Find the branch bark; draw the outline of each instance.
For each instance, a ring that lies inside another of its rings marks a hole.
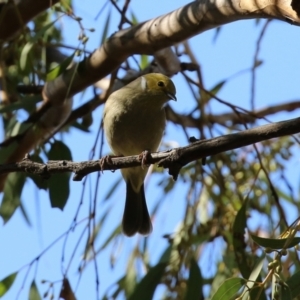
[[[5,4],[0,7],[0,41],[4,41],[9,39],[13,37],[17,33],[32,19],[40,13],[59,2],[59,0],[37,0],[39,1],[33,0],[21,0],[17,2],[13,0]]]
[[[300,13],[297,6],[292,7],[292,0],[212,0],[203,0],[201,1],[194,1],[181,8],[167,14],[120,31],[111,36],[105,43],[87,58],[62,74],[54,80],[46,84],[43,91],[44,100],[53,103],[61,102],[64,98],[69,97],[77,93],[109,74],[119,66],[125,59],[134,54],[153,54],[157,51],[183,41],[189,38],[205,31],[233,21],[255,18],[265,18],[276,19],[289,22],[295,25],[300,25]]]
[[[150,164],[158,163],[158,166],[169,169],[169,174],[176,180],[178,176],[180,169],[187,164],[193,161],[209,156],[215,155],[219,153],[249,145],[266,140],[283,136],[294,134],[300,132],[300,118],[297,118],[289,120],[260,126],[255,128],[232,134],[222,136],[206,140],[201,140],[187,146],[161,152],[151,154],[147,161]],[[102,166],[100,166],[100,160],[79,162],[65,161],[50,161],[45,164],[37,163],[32,161],[28,158],[24,158],[22,161],[13,163],[0,165],[0,174],[4,174],[12,172],[24,172],[39,175],[44,178],[48,178],[53,174],[67,172],[71,172],[75,173],[73,180],[78,182],[87,175],[93,172],[133,167],[141,165],[141,160],[139,155],[124,157],[113,157],[108,160],[104,158]]]

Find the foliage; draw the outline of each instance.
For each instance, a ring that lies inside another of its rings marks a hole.
[[[82,197],[69,229],[58,234],[58,238],[29,264],[29,269],[39,261],[62,238],[66,244],[69,235],[83,223],[84,228],[73,250],[83,252],[78,267],[78,278],[94,263],[96,283],[85,288],[94,289],[106,299],[152,299],[159,288],[161,299],[270,299],[300,299],[300,268],[298,251],[300,223],[298,219],[290,226],[286,219],[286,206],[299,212],[299,199],[295,197],[287,173],[287,165],[294,155],[293,151],[298,142],[298,138],[289,136],[226,152],[184,166],[176,183],[160,169],[154,166],[151,175],[158,179],[162,195],[152,212],[155,217],[160,211],[167,196],[172,195],[178,186],[185,188],[184,211],[181,222],[173,232],[165,235],[160,240],[165,247],[158,259],[152,258],[147,238],[138,238],[127,258],[127,266],[107,291],[102,291],[99,276],[102,268],[97,267],[97,257],[112,246],[110,257],[112,269],[119,261],[118,249],[126,244],[118,220],[108,234],[103,234],[102,228],[106,226],[112,207],[107,205],[99,214],[96,199],[98,184],[101,188],[102,176],[98,174],[93,200],[90,200],[88,213],[83,220],[79,220],[79,213],[84,197]],[[19,141],[34,122],[23,122],[34,112],[42,99],[39,87],[63,74],[77,57],[84,58],[87,54],[86,45],[89,33],[94,31],[83,27],[84,22],[74,14],[69,3],[62,1],[59,5],[41,14],[33,20],[17,35],[10,41],[1,45],[1,83],[2,101],[0,105],[5,139],[0,148],[0,163],[10,163],[7,159],[18,146]],[[257,126],[263,122],[258,118],[244,120],[240,107],[219,100],[218,96],[231,78],[226,78],[207,90],[203,85],[204,74],[188,43],[184,42],[174,46],[177,55],[194,66],[193,71],[181,69],[182,79],[189,89],[194,108],[187,114],[177,112],[176,125],[183,130],[188,139],[192,133],[202,139],[242,131],[251,126]],[[70,199],[70,174],[60,174],[47,178],[12,172],[7,178],[4,188],[0,211],[3,222],[14,221],[14,213],[19,209],[28,224],[32,224],[23,204],[22,197],[26,191],[26,183],[30,179],[37,189],[47,191],[51,206],[64,209]],[[75,119],[65,123],[59,133],[34,147],[31,157],[32,161],[72,160],[72,150],[64,139],[67,133],[79,130],[88,133],[93,123],[99,125],[99,119],[92,119],[93,109],[85,111]],[[111,29],[118,30],[126,24],[132,25],[138,23],[137,17],[131,12],[126,14],[130,1],[125,1],[124,7],[118,10],[122,17],[118,25],[111,20],[111,10],[119,5],[119,1],[107,1],[107,16],[100,10],[101,24],[100,44],[104,43]],[[156,62],[154,57],[142,54],[127,59],[111,77],[119,79],[144,71],[151,71]],[[65,55],[64,48],[63,27],[59,21],[63,18],[72,18],[79,25],[79,45]],[[76,282],[71,280],[66,270],[62,275],[60,294],[65,299],[75,299],[76,293]],[[238,121],[223,121],[222,115],[212,114],[213,101],[221,103],[231,110],[230,115]],[[106,193],[101,195],[103,203],[115,197],[122,181],[116,176]],[[18,271],[3,278],[0,283],[0,297],[12,288]],[[42,299],[40,293],[41,283],[33,279],[30,286],[29,299]],[[94,153],[100,147],[99,156],[103,156],[102,132],[98,133],[90,158],[100,158]],[[50,298],[55,294],[53,282],[46,280],[42,284],[49,286],[44,296]],[[188,128],[183,117],[194,119],[198,122],[192,129]],[[209,255],[211,249],[219,249],[220,257],[216,258]],[[252,76],[261,64],[256,61],[249,72]],[[199,263],[204,255],[210,258],[204,265]],[[219,27],[216,32],[216,40],[223,34]],[[252,116],[249,111],[242,110],[244,115]],[[260,220],[270,225],[266,229]],[[87,189],[86,178],[82,189]],[[102,86],[102,94],[108,90]],[[98,98],[96,107],[102,103]],[[275,184],[280,178],[282,184]]]

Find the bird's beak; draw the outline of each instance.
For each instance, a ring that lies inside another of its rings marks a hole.
[[[177,101],[177,99],[175,95],[169,92],[167,92],[167,97],[168,95],[169,99],[176,101]]]

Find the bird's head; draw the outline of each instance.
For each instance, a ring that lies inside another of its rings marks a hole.
[[[174,84],[170,78],[162,74],[158,73],[150,73],[140,77],[141,83],[140,81],[141,87],[142,89],[149,95],[161,98],[163,101],[174,100],[176,101],[176,89]]]

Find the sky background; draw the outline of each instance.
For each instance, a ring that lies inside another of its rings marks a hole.
[[[35,276],[37,284],[44,279],[58,282],[54,285],[56,296],[60,288],[62,265],[67,268],[74,248],[86,224],[90,202],[93,198],[97,177],[95,174],[88,177],[84,196],[78,219],[83,221],[68,237],[63,264],[62,253],[65,238],[61,239],[30,268],[28,264],[63,233],[69,229],[80,202],[83,182],[70,182],[71,194],[64,211],[51,208],[48,195],[45,191],[38,191],[29,179],[21,197],[33,224],[29,227],[25,222],[20,212],[16,212],[9,222],[0,228],[1,245],[0,250],[0,279],[21,269],[13,286],[3,299],[28,299],[29,286]],[[299,28],[279,21],[272,21],[267,30],[261,46],[259,58],[264,63],[257,70],[256,96],[255,107],[260,108],[299,99],[300,90]],[[252,67],[257,39],[266,20],[247,20],[224,25],[216,38],[216,30],[210,30],[191,39],[190,44],[201,65],[206,88],[210,89],[217,83],[242,71]],[[162,176],[154,175],[146,180],[146,196],[148,200],[148,206],[151,212],[158,201],[165,201],[154,221],[154,232],[148,239],[152,265],[156,263],[162,253],[167,246],[166,240],[162,238],[163,234],[174,232],[179,224],[184,212],[184,197],[187,187],[178,180],[172,192],[164,196],[157,184],[162,180]],[[97,220],[111,211],[102,227],[102,233],[96,244],[96,248],[100,246],[121,221],[123,211],[125,186],[123,182],[110,199],[105,201],[105,196],[113,183],[120,178],[120,173],[104,172],[100,177],[97,198]],[[100,276],[100,296],[118,279],[124,275],[128,256],[140,236],[130,238],[124,237],[108,245],[96,258]],[[83,18],[83,23],[86,28],[96,28],[95,32],[89,34],[87,49],[91,51],[99,47],[104,23],[110,8],[108,4],[96,21],[95,18],[105,2],[88,0],[84,1],[75,0],[74,5],[75,14]],[[63,140],[72,150],[73,161],[88,160],[101,121],[102,107],[93,112],[94,123],[89,134],[75,129],[64,135]],[[85,240],[83,239],[74,256],[68,274],[78,299],[96,299],[95,278],[95,269],[93,263],[88,264],[79,281],[77,270],[80,263]],[[217,96],[231,103],[250,110],[250,72],[245,72],[240,75],[232,77]],[[188,1],[162,1],[144,0],[142,6],[140,1],[134,0],[130,3],[129,17],[132,10],[140,22],[171,11],[185,5]],[[172,78],[177,88],[177,102],[170,103],[173,109],[182,113],[190,111],[193,106],[192,97],[180,74]],[[61,21],[66,45],[78,46],[79,29],[77,23],[65,16]],[[188,144],[180,127],[169,123],[164,141],[174,146],[184,146]],[[289,178],[297,192],[299,191],[299,178],[300,162],[299,147],[294,147],[294,155],[288,166]],[[208,255],[211,259],[220,260],[222,255],[217,246],[202,254],[199,267],[204,267]],[[271,122],[298,117],[299,110],[291,113],[281,113],[270,117]],[[92,97],[92,89],[88,89],[83,95],[75,96],[75,108]],[[116,31],[119,20],[119,14],[111,8],[112,19],[110,23],[109,35]],[[214,101],[212,107],[214,113],[229,112],[228,108]],[[111,252],[120,255],[113,270],[110,265]],[[297,216],[297,212],[288,210],[288,222],[293,221]],[[42,295],[47,289],[47,284],[38,286]],[[105,144],[104,155],[110,152]],[[212,268],[207,276],[213,275],[214,269]],[[159,298],[159,288],[154,297]],[[194,130],[188,132],[193,136]]]

